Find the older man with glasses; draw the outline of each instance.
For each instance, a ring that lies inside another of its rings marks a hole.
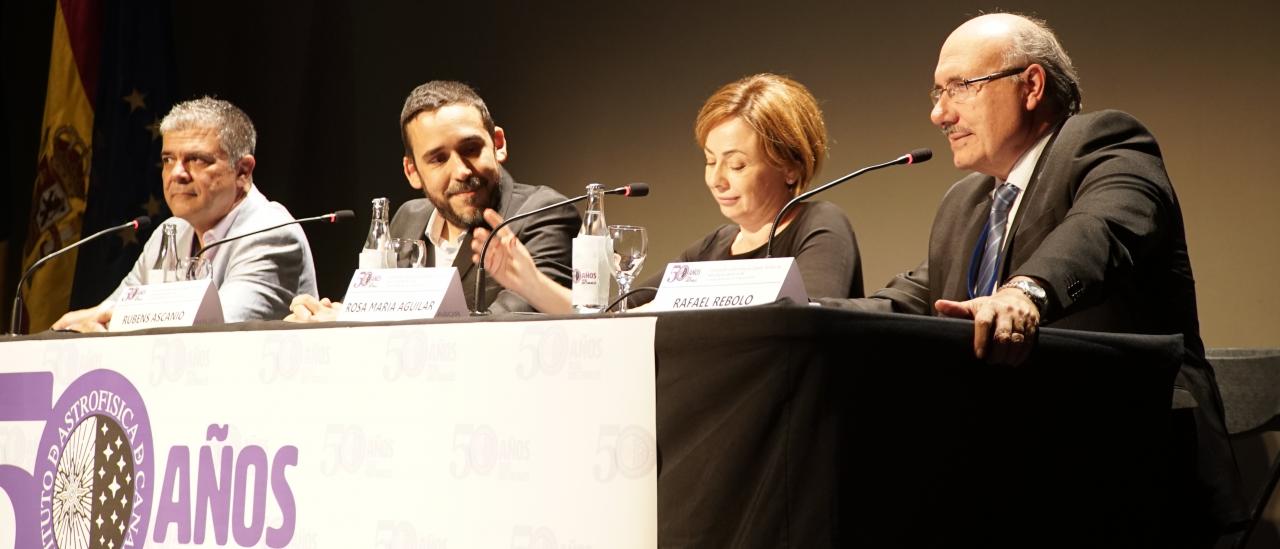
[[[1196,398],[1195,415],[1174,413],[1174,430],[1183,446],[1171,449],[1168,467],[1188,486],[1175,486],[1164,514],[1173,534],[1159,546],[1212,546],[1220,530],[1243,517],[1234,459],[1226,441],[1220,397],[1199,335],[1195,291],[1180,208],[1154,137],[1134,118],[1117,110],[1080,114],[1081,95],[1075,68],[1054,34],[1044,22],[1012,14],[989,14],[970,19],[955,30],[942,46],[934,75],[931,120],[948,139],[957,168],[974,172],[954,184],[942,201],[932,229],[927,259],[912,271],[898,275],[885,288],[862,300],[826,300],[830,306],[973,318],[975,355],[997,364],[1018,365],[1030,355],[1040,325],[1096,331],[1183,335],[1187,353],[1177,381]]]

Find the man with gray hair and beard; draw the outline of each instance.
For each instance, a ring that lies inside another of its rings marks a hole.
[[[1151,547],[1212,547],[1219,532],[1244,518],[1239,492],[1239,476],[1226,438],[1221,399],[1199,335],[1194,285],[1180,207],[1154,137],[1132,116],[1115,110],[1081,114],[1081,95],[1074,65],[1045,22],[1003,12],[978,16],[960,25],[943,43],[933,77],[931,122],[947,136],[957,168],[974,172],[954,184],[943,199],[933,223],[927,259],[913,270],[896,276],[885,288],[864,299],[823,301],[837,307],[973,319],[975,356],[997,364],[1018,365],[1030,355],[1040,325],[1095,331],[1183,335],[1186,352],[1174,396],[1175,405],[1189,393],[1196,400],[1192,412],[1183,407],[1172,414],[1174,441],[1159,467],[1172,472],[1162,511],[1164,537]],[[1072,520],[1088,521],[1088,508]]]
[[[471,252],[472,229],[487,226],[482,213],[491,208],[507,218],[564,200],[564,196],[550,187],[518,184],[502,166],[509,154],[506,132],[495,124],[484,102],[469,85],[452,81],[432,81],[415,88],[406,99],[399,119],[404,150],[403,171],[410,186],[425,193],[425,198],[412,200],[399,207],[390,224],[391,238],[427,239],[427,267],[457,267],[468,306],[474,303],[477,271]],[[576,209],[566,205],[513,223],[508,226],[529,252],[537,269],[561,285],[568,286],[571,280],[572,240],[582,225]],[[293,302],[289,321],[325,321],[335,319],[342,304],[301,294]],[[525,299],[503,287],[491,277],[485,278],[485,305],[492,312],[531,312],[535,310]]]
[[[178,257],[190,257],[197,250],[218,240],[294,220],[284,205],[268,201],[254,183],[256,132],[250,118],[236,106],[224,100],[205,97],[176,104],[161,122],[162,145],[161,158],[164,199],[174,217],[165,222],[175,225]],[[201,256],[208,262],[226,322],[277,318],[287,313],[290,301],[298,294],[316,294],[316,279],[310,247],[303,230],[295,225],[254,235],[211,248]],[[163,246],[163,227],[157,227],[145,244],[142,253],[116,290],[100,306],[66,313],[52,328],[80,331],[104,331],[111,318],[114,303],[127,287],[161,282],[151,270]]]

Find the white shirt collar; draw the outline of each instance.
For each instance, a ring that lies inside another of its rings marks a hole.
[[[429,242],[434,246],[439,247],[443,244],[447,245],[460,246],[466,235],[465,231],[461,232],[453,241],[445,241],[444,237],[445,231],[445,220],[439,214],[438,209],[433,209],[426,226],[425,235]]]
[[[1016,186],[1020,189],[1019,197],[1024,193],[1034,172],[1037,163],[1053,132],[1050,132],[1043,136],[1016,161],[1008,176],[1007,182]],[[1000,185],[998,179],[996,187]]]
[[[466,230],[460,233],[453,241],[447,241],[444,236],[445,230],[445,220],[439,213],[439,209],[433,209],[428,221],[425,231],[425,236],[435,250],[435,267],[448,267],[452,266],[467,234]]]

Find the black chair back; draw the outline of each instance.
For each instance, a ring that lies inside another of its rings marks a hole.
[[[1257,349],[1223,348],[1208,350],[1207,357],[1214,368],[1223,403],[1228,431],[1234,441],[1268,431],[1280,431],[1280,371],[1280,349]],[[1231,547],[1238,549],[1246,547],[1270,500],[1280,478],[1280,454],[1273,460],[1252,505],[1250,519],[1236,535]]]

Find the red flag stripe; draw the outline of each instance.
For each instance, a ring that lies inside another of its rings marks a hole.
[[[98,0],[59,0],[60,5],[68,32],[71,48],[76,61],[77,70],[90,106],[95,108],[96,95],[99,73],[102,26],[102,2]]]

